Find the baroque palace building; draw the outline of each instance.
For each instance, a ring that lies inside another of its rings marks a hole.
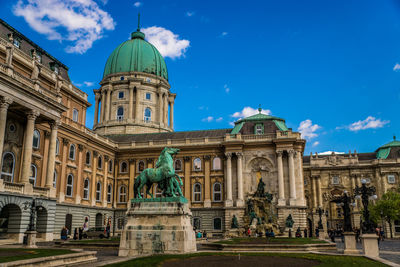
[[[213,235],[222,235],[230,229],[233,215],[238,216],[240,225],[246,209],[246,199],[255,192],[260,178],[266,183],[265,190],[273,194],[273,201],[279,225],[284,228],[286,218],[291,213],[295,228],[315,228],[319,219],[315,210],[320,206],[329,212],[321,219],[331,227],[340,227],[343,219],[340,210],[332,203],[332,198],[346,190],[351,191],[364,177],[377,188],[378,198],[385,192],[399,187],[400,163],[400,142],[394,141],[378,149],[376,153],[356,153],[322,156],[303,156],[306,141],[299,134],[286,127],[284,119],[260,113],[237,121],[233,128],[226,129],[174,132],[173,127],[175,94],[171,91],[165,61],[155,47],[146,41],[143,33],[138,29],[129,40],[119,45],[108,58],[99,90],[93,90],[95,95],[95,114],[93,130],[86,127],[86,109],[91,105],[87,100],[88,95],[72,84],[68,75],[68,68],[7,23],[0,19],[0,164],[1,168],[0,191],[0,238],[22,241],[30,218],[29,204],[35,199],[38,206],[37,219],[38,238],[44,240],[58,238],[63,225],[72,230],[82,226],[87,217],[90,227],[102,227],[110,220],[115,234],[123,228],[129,200],[133,198],[133,186],[135,177],[146,168],[152,168],[163,148],[169,146],[181,149],[174,162],[176,171],[182,177],[184,196],[190,201],[194,226]],[[360,210],[358,204],[353,213],[354,226],[359,223]],[[151,191],[158,197],[162,193],[154,186]]]

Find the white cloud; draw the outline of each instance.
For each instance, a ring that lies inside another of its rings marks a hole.
[[[244,107],[242,111],[236,112],[235,113],[231,115],[231,117],[236,118],[243,118],[251,116],[259,113],[258,109],[254,109],[251,107]],[[261,112],[262,113],[268,115],[272,114],[270,110],[266,110],[262,109]]]
[[[214,119],[214,117],[210,116],[207,117],[202,119],[203,122],[212,122]]]
[[[393,68],[393,71],[397,72],[400,71],[400,64],[398,63],[397,62]]]
[[[382,128],[384,125],[389,123],[390,122],[389,120],[385,120],[377,119],[376,118],[372,116],[368,116],[365,120],[360,120],[349,125],[348,128],[351,131],[356,131],[370,129]]]
[[[227,36],[228,34],[228,32],[222,32],[220,36],[223,37]]]
[[[311,139],[318,136],[319,135],[315,133],[317,130],[321,128],[320,126],[316,124],[312,124],[312,120],[308,119],[301,122],[298,128],[298,130],[301,134],[303,138],[307,139]]]
[[[13,6],[13,13],[17,16],[23,17],[28,24],[36,31],[47,36],[51,40],[65,41],[69,44],[66,48],[66,52],[71,53],[77,53],[82,54],[92,47],[93,42],[102,38],[104,30],[113,30],[115,26],[113,19],[108,13],[101,9],[94,0],[20,0]]]
[[[318,155],[331,155],[332,153],[339,154],[346,154],[343,152],[330,151],[326,151],[324,152],[318,153]]]
[[[169,57],[173,59],[178,58],[184,55],[187,49],[190,45],[190,43],[188,40],[180,39],[178,35],[173,33],[169,30],[162,27],[152,26],[141,30],[146,34],[146,39],[158,49],[161,54],[165,57]]]
[[[230,89],[226,83],[224,86],[224,88],[226,93],[229,93],[230,91]]]
[[[220,117],[216,119],[216,122],[220,122],[224,119],[221,117]]]
[[[94,82],[86,81],[83,82],[85,86],[90,87],[88,86],[93,86],[94,84]]]
[[[143,5],[143,3],[138,1],[134,3],[134,6],[138,8],[139,7]]]
[[[195,12],[191,11],[188,11],[184,14],[188,17],[191,17],[195,15]]]
[[[199,106],[198,109],[201,110],[208,110],[208,107],[206,106]]]
[[[235,123],[233,122],[229,122],[229,125],[233,127],[235,126]]]
[[[315,141],[314,143],[313,141],[312,147],[315,147],[319,145],[321,143],[319,141]]]

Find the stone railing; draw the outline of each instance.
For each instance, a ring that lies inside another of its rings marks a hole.
[[[268,139],[272,139],[276,137],[276,134],[268,134],[258,135],[252,134],[254,135],[241,135],[241,139],[246,140],[253,140]]]
[[[5,191],[15,192],[19,193],[23,193],[24,185],[22,184],[13,183],[9,182],[4,182],[4,187]]]
[[[2,72],[6,74],[7,74],[7,66],[1,63],[0,64],[0,72]]]
[[[49,188],[41,187],[34,186],[33,189],[33,193],[36,194],[43,196],[47,196],[49,191]]]

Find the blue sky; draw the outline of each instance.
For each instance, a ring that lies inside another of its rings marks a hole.
[[[89,102],[94,103],[93,89],[98,89],[106,60],[115,47],[127,39],[137,26],[137,12],[141,13],[143,31],[159,30],[150,41],[156,42],[164,39],[168,43],[159,49],[166,58],[172,92],[177,93],[175,108],[175,131],[217,128],[229,128],[238,117],[249,114],[261,104],[264,111],[286,119],[287,126],[302,132],[307,141],[306,153],[332,150],[346,152],[350,149],[369,153],[391,140],[394,134],[400,135],[399,105],[400,101],[400,2],[388,0],[382,1],[288,1],[193,1],[63,0],[33,0],[9,1],[3,0],[1,4],[0,17],[19,30],[69,67],[71,80],[89,95]],[[94,106],[88,109],[87,126],[92,127]]]

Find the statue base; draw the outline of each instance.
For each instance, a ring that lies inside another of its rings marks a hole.
[[[127,222],[122,233],[119,250],[119,256],[132,256],[158,254],[172,254],[196,252],[196,244],[195,233],[191,224],[191,212],[186,199],[182,197],[175,197],[173,198],[139,199],[132,199],[130,208],[127,213]]]
[[[356,247],[356,237],[355,239],[356,234],[352,232],[344,232],[344,248],[343,253],[346,254],[352,255],[355,254],[359,254],[359,252]]]
[[[366,233],[368,234],[363,234],[361,237],[362,241],[363,251],[364,255],[369,257],[378,258],[379,256],[378,236],[374,233],[370,234]]]

